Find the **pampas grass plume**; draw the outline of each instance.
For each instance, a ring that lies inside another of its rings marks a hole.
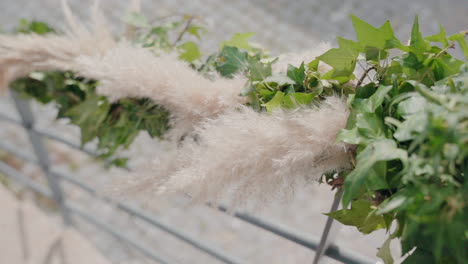
[[[16,78],[24,76],[34,71],[47,71],[51,70],[72,71],[83,77],[99,80],[100,85],[97,89],[98,93],[105,95],[114,100],[126,97],[150,98],[156,103],[166,108],[171,114],[171,138],[177,139],[190,131],[195,124],[204,118],[216,116],[226,109],[230,109],[246,99],[238,95],[245,82],[244,78],[225,79],[223,78],[207,79],[194,70],[186,63],[179,60],[175,54],[165,54],[158,56],[145,48],[136,46],[124,39],[119,42],[114,40],[97,5],[93,5],[91,26],[87,27],[74,17],[65,1],[62,1],[63,9],[68,25],[67,33],[62,36],[51,34],[43,36],[34,34],[6,35],[0,35],[0,86],[5,87]]]
[[[234,207],[247,205],[249,201],[255,201],[254,204],[265,204],[276,198],[283,200],[291,196],[298,185],[304,184],[306,179],[318,180],[326,172],[337,172],[350,167],[350,155],[347,145],[335,142],[338,131],[345,127],[349,113],[345,102],[340,97],[331,96],[318,106],[293,110],[279,110],[271,114],[259,113],[247,107],[241,106],[214,119],[208,119],[198,126],[195,131],[198,136],[196,140],[186,143],[180,148],[176,157],[170,160],[170,165],[161,166],[161,159],[157,159],[154,165],[136,173],[133,184],[126,182],[124,186],[119,186],[121,191],[127,195],[136,194],[151,199],[162,193],[173,192],[185,192],[198,202],[225,201]]]

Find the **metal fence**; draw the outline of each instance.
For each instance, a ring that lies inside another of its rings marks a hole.
[[[48,152],[44,142],[44,138],[58,142],[83,152],[91,156],[97,156],[94,152],[54,135],[49,132],[36,129],[34,125],[34,116],[28,101],[20,98],[12,91],[13,101],[22,120],[17,120],[1,113],[0,120],[15,124],[25,129],[33,148],[34,156],[23,152],[15,146],[9,144],[3,140],[0,140],[0,149],[5,151],[25,161],[39,166],[46,176],[48,186],[44,186],[24,175],[4,162],[0,161],[0,171],[11,179],[29,188],[34,191],[52,199],[57,203],[65,225],[74,225],[74,219],[78,217],[84,220],[124,242],[147,257],[159,263],[173,263],[159,254],[146,245],[122,231],[109,225],[95,216],[78,207],[68,200],[61,186],[63,182],[71,184],[90,194],[94,197],[112,205],[116,208],[147,223],[151,226],[169,234],[224,263],[244,263],[246,262],[215,246],[204,241],[200,238],[186,233],[162,221],[157,217],[137,207],[121,202],[116,202],[102,195],[96,190],[78,178],[56,171],[50,161]],[[243,221],[272,233],[316,252],[313,263],[320,263],[323,255],[344,263],[375,263],[375,262],[354,252],[327,242],[333,220],[329,217],[322,231],[321,239],[312,238],[303,235],[289,227],[280,225],[269,220],[260,218],[247,213],[233,212],[233,216]],[[336,210],[342,197],[339,191],[335,196],[331,210]],[[225,212],[227,211],[225,207],[219,205],[218,210]]]

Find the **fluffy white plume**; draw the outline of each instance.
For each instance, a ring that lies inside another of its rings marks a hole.
[[[194,124],[206,117],[212,117],[243,102],[244,98],[238,95],[245,81],[238,78],[209,80],[172,55],[165,55],[157,56],[146,49],[134,46],[124,40],[118,43],[113,39],[110,32],[105,25],[103,17],[95,6],[92,12],[92,24],[89,30],[72,15],[67,5],[64,2],[64,11],[69,27],[67,34],[60,36],[52,34],[41,36],[33,34],[29,35],[0,35],[0,87],[6,87],[10,81],[34,71],[61,70],[71,70],[81,76],[99,80],[101,84],[98,88],[98,92],[115,99],[123,97],[148,97],[168,109],[172,116],[172,127],[171,134],[176,138],[181,136],[191,129]]]
[[[98,56],[116,45],[116,43],[107,27],[102,15],[96,3],[92,8],[91,13],[92,14],[91,25],[89,29],[82,24],[74,17],[65,1],[62,1],[63,10],[68,24],[65,35],[59,36],[52,34],[41,36],[34,34],[0,35],[0,90],[5,89],[12,80],[26,75],[33,71],[62,70],[76,70],[77,66],[74,61],[79,56],[87,55],[90,56]]]
[[[77,59],[77,63],[81,68],[78,73],[101,81],[97,91],[114,99],[125,97],[147,97],[169,110],[177,124],[176,131],[172,130],[172,134],[180,136],[192,126],[204,118],[216,116],[223,111],[234,107],[246,99],[238,95],[246,79],[239,78],[229,79],[219,78],[211,81],[189,67],[186,63],[179,60],[174,56],[164,54],[156,57],[148,50],[127,45],[121,45],[108,51],[105,55],[100,57],[84,56]]]
[[[166,192],[181,191],[193,197],[196,202],[217,201],[223,198],[229,198],[231,206],[237,206],[249,200],[261,204],[273,198],[285,198],[293,192],[296,184],[307,179],[318,180],[324,173],[342,170],[350,166],[350,154],[345,143],[335,143],[337,131],[345,127],[349,113],[346,104],[340,97],[330,97],[318,106],[287,111],[280,110],[271,114],[259,113],[247,107],[240,107],[224,114],[215,119],[206,120],[196,130],[196,140],[185,143],[174,157],[156,160],[152,166],[135,174],[130,182],[120,183],[119,193],[136,194],[151,200],[157,193]]]

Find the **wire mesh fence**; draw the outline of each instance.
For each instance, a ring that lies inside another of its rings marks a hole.
[[[225,251],[216,245],[206,242],[202,238],[186,233],[176,226],[167,223],[151,213],[130,204],[115,201],[103,195],[97,190],[73,175],[69,175],[54,169],[54,165],[50,161],[48,151],[44,143],[44,138],[59,142],[93,157],[98,156],[93,151],[82,147],[47,131],[39,130],[34,126],[35,120],[28,101],[23,99],[12,93],[15,107],[22,119],[18,120],[0,113],[0,120],[18,125],[26,131],[33,149],[33,155],[26,153],[17,147],[8,143],[4,140],[0,140],[0,149],[7,152],[24,161],[39,166],[46,177],[47,186],[42,185],[21,173],[4,162],[0,161],[0,172],[20,184],[42,195],[53,199],[57,204],[65,225],[73,226],[75,219],[79,218],[97,227],[104,232],[108,233],[117,239],[124,242],[147,257],[159,263],[175,263],[171,259],[159,253],[148,245],[143,243],[131,235],[110,225],[79,206],[67,198],[67,193],[63,191],[62,184],[71,184],[84,191],[96,199],[107,203],[130,216],[145,222],[152,228],[158,229],[203,252],[223,263],[245,263],[246,261]],[[328,238],[333,221],[330,217],[323,227],[321,239],[304,235],[287,226],[280,225],[268,219],[241,212],[234,212],[232,216],[256,227],[265,230],[308,249],[316,251],[313,263],[320,263],[323,255],[344,263],[374,263],[373,261],[355,252],[328,242]],[[342,195],[338,192],[335,197],[331,210],[336,210]],[[226,207],[220,206],[216,208],[222,212],[228,212]],[[173,254],[177,254],[177,249],[174,248]]]

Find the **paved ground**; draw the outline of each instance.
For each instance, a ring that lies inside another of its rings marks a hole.
[[[277,54],[294,50],[306,49],[319,41],[332,40],[336,36],[354,37],[348,14],[352,13],[377,25],[390,18],[399,37],[408,36],[414,15],[419,13],[423,32],[434,33],[438,30],[438,22],[442,23],[450,33],[468,28],[466,0],[402,0],[348,1],[330,0],[326,1],[310,0],[290,1],[284,0],[230,1],[202,0],[187,1],[177,0],[162,0],[158,1],[143,1],[144,12],[149,18],[178,13],[190,13],[199,15],[205,19],[212,34],[205,37],[204,50],[213,51],[219,42],[228,38],[235,32],[257,32],[255,40]],[[166,200],[154,201],[146,205],[154,214],[185,231],[200,237],[251,263],[310,263],[314,255],[311,251],[244,223],[204,206],[183,207],[183,198],[169,196]],[[218,263],[212,259],[162,232],[151,229],[145,224],[128,217],[68,186],[67,191],[73,200],[78,202],[95,215],[102,218],[109,224],[127,232],[155,250],[178,263]],[[310,185],[298,191],[294,200],[287,204],[277,204],[255,213],[291,227],[305,234],[318,236],[326,218],[322,215],[330,206],[332,195],[327,186]],[[6,30],[11,29],[19,18],[34,18],[60,24],[62,18],[58,0],[0,0],[0,26]],[[118,172],[114,170],[107,171],[87,158],[60,145],[49,144],[55,162],[59,163],[64,170],[72,171],[98,189],[106,189]],[[78,223],[81,230],[112,263],[152,263],[120,242],[83,223]],[[352,228],[342,227],[335,239],[336,243],[375,259],[375,251],[384,241],[383,231],[369,236],[363,236]],[[52,106],[34,106],[35,112],[40,118],[40,127],[51,129],[62,136],[77,141],[79,131],[63,122],[53,121],[55,112]],[[144,155],[152,155],[162,149],[161,145],[142,134],[128,152],[138,155],[131,161],[135,164],[145,162]],[[24,148],[29,148],[24,134],[16,127],[0,123],[0,137]],[[102,7],[114,23],[121,17],[127,4],[124,0],[101,0]],[[73,9],[81,16],[86,16],[90,0],[70,1]],[[3,96],[0,100],[0,112],[16,116],[9,100]],[[21,171],[40,180],[41,176],[34,166],[22,164]],[[4,229],[0,229],[1,238]],[[73,166],[64,165],[72,162]]]
[[[82,234],[78,233],[74,229],[64,228],[58,220],[51,217],[34,205],[29,199],[19,200],[8,190],[2,185],[0,185],[0,208],[2,208],[2,216],[0,219],[0,228],[1,232],[0,241],[0,254],[2,263],[27,264],[81,264],[85,263],[102,264],[109,264],[110,262],[97,251]]]

